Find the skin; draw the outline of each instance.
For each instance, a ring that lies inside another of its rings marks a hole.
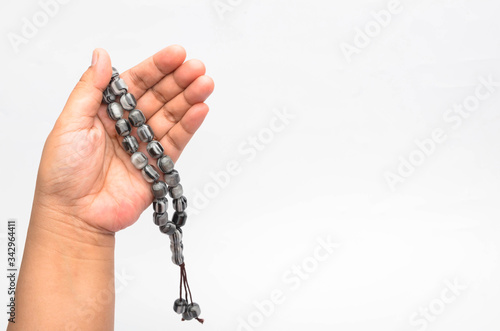
[[[16,323],[9,323],[7,330],[114,330],[114,259],[115,233],[134,224],[153,199],[150,186],[130,161],[130,156],[121,147],[121,137],[117,136],[113,121],[107,117],[105,105],[101,103],[103,91],[111,79],[111,62],[106,50],[97,49],[93,52],[92,63],[74,89],[46,141],[39,168],[30,222],[16,290]],[[137,100],[137,109],[142,110],[165,151],[175,162],[208,113],[208,107],[204,102],[214,89],[212,78],[205,76],[204,64],[197,60],[185,61],[186,53],[182,47],[174,45],[162,50],[121,75]]]

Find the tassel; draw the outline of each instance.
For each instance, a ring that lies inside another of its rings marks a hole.
[[[180,276],[179,295],[179,299],[176,300],[174,304],[174,310],[179,313],[183,312],[182,313],[182,321],[188,320],[195,319],[202,324],[204,323],[204,319],[199,318],[201,311],[200,306],[192,301],[192,296],[187,277],[187,271],[186,273],[185,262],[178,266],[180,267]]]

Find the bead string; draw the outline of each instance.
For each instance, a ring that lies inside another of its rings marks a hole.
[[[117,71],[113,66],[112,71],[112,77],[108,86],[103,93],[103,100],[107,105],[107,114],[112,120],[116,121],[115,126],[117,133],[123,137],[122,144],[125,151],[131,155],[130,159],[135,168],[141,171],[145,180],[153,184],[151,188],[154,196],[153,205],[154,212],[153,217],[154,222],[159,228],[161,232],[169,236],[172,255],[172,262],[180,267],[180,290],[179,297],[174,303],[174,311],[182,315],[182,320],[197,319],[201,324],[205,321],[199,317],[201,312],[199,304],[193,302],[186,271],[183,253],[182,232],[181,227],[185,225],[187,218],[186,210],[188,201],[184,195],[178,171],[174,169],[174,162],[169,156],[164,154],[164,149],[160,142],[156,140],[152,129],[146,122],[146,118],[141,110],[136,109],[136,98],[128,91],[128,87]],[[160,174],[154,165],[149,164],[149,158],[143,153],[138,151],[139,144],[136,138],[131,135],[132,126],[137,128],[137,135],[142,142],[147,143],[146,151],[156,161],[158,169],[163,173],[164,181],[160,181]],[[173,199],[172,204],[175,210],[171,221],[168,220],[167,210],[168,206],[167,193]],[[129,112],[127,119],[123,118],[125,109]]]

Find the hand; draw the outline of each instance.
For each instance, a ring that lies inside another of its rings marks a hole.
[[[34,209],[39,208],[63,222],[75,222],[94,231],[112,233],[132,225],[152,202],[151,185],[144,180],[140,171],[134,168],[130,161],[130,157],[121,146],[122,137],[117,135],[113,122],[107,115],[105,105],[101,103],[103,90],[107,87],[111,77],[111,62],[108,54],[102,49],[95,49],[92,64],[75,87],[45,144],[38,175],[34,204]],[[121,75],[137,100],[137,108],[143,111],[157,138],[163,146],[166,154],[176,161],[184,148],[203,121],[209,108],[204,102],[214,89],[212,78],[204,75],[205,68],[202,62],[195,60],[185,61],[185,50],[179,46],[169,46]],[[150,163],[156,166],[155,160],[149,157]],[[140,150],[145,148],[142,143]]]

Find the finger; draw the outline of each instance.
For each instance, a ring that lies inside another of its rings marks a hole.
[[[176,123],[180,121],[189,109],[194,105],[205,101],[212,92],[214,88],[213,80],[207,76],[200,76],[192,83],[180,94],[166,104],[148,120],[148,122],[157,137],[163,137]]]
[[[98,111],[102,101],[102,93],[107,86],[111,78],[111,62],[108,53],[103,49],[95,49],[93,55],[92,64],[83,75],[71,93],[60,117],[66,127],[70,127],[73,129],[79,129],[90,128],[94,123],[94,119]]]
[[[165,154],[168,155],[176,162],[186,145],[203,122],[210,108],[205,103],[199,103],[192,106],[186,113],[178,123],[174,125],[171,129],[160,141],[165,150]]]
[[[184,48],[178,45],[172,45],[163,49],[134,67],[126,71],[119,76],[126,81],[128,87],[128,91],[134,95],[138,99],[149,87],[149,85],[153,85],[180,66],[184,61],[186,54]],[[106,107],[101,107],[98,113],[98,115],[102,122],[107,133],[112,137],[118,137],[115,128],[115,122],[109,118],[106,111]]]
[[[205,66],[200,60],[189,60],[184,63],[172,73],[168,75],[144,93],[141,98],[137,100],[137,108],[143,111],[146,117],[149,118],[168,102],[180,93],[194,81],[198,77],[205,74]]]
[[[167,75],[174,71],[176,69],[184,62],[186,55],[184,48],[178,45],[172,45],[163,49],[134,67],[124,72],[121,76],[126,82],[129,88],[128,90],[138,99],[150,88],[156,84]]]

